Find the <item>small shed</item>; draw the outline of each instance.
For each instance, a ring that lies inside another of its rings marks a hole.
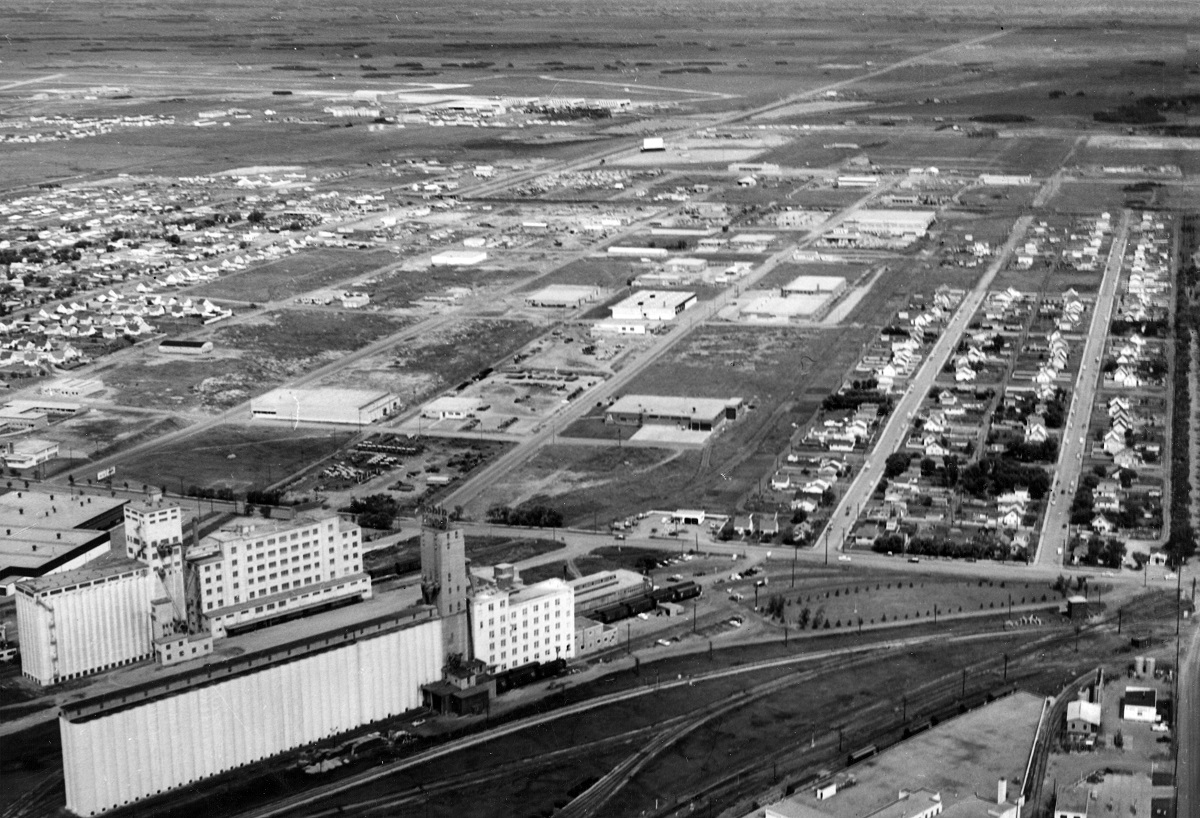
[[[1067,616],[1072,621],[1082,621],[1087,619],[1089,615],[1089,602],[1087,598],[1081,595],[1076,595],[1067,598]]]

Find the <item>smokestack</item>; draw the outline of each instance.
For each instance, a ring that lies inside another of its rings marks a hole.
[[[999,778],[997,785],[997,804],[1002,805],[1006,803],[1007,799],[1007,778]]]

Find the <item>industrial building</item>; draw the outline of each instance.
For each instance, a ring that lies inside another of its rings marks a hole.
[[[69,704],[62,708],[60,719],[67,810],[81,816],[92,816],[121,807],[419,707],[422,685],[439,680],[443,665],[441,621],[430,607],[418,607],[205,666],[194,671]]]
[[[823,276],[801,275],[782,287],[781,292],[783,296],[802,295],[827,295],[836,296],[844,292],[848,286],[845,278],[838,276]]]
[[[0,494],[0,550],[0,587],[5,595],[13,595],[17,582],[74,570],[107,553],[110,548],[109,530],[121,522],[126,500],[68,491],[58,492],[19,489]]]
[[[298,389],[286,388],[274,390],[251,400],[250,410],[252,418],[262,420],[274,420],[295,423],[305,422],[362,425],[370,424],[388,417],[401,409],[403,405],[399,397],[389,392],[325,387],[321,388]]]
[[[669,252],[666,248],[648,247],[622,246],[614,245],[607,248],[607,254],[611,256],[631,258],[664,259],[668,257]]]
[[[742,398],[717,399],[639,395],[626,395],[609,406],[605,414],[606,423],[627,426],[640,426],[654,424],[673,426],[694,431],[711,431],[736,418],[742,407]]]
[[[146,564],[128,559],[108,564],[100,569],[84,568],[16,583],[15,589],[17,622],[23,675],[42,685],[49,685],[150,658],[153,654],[150,617],[151,601],[160,595],[158,579]]]
[[[917,210],[862,209],[854,212],[843,221],[845,228],[871,235],[894,237],[919,237],[924,235],[936,220],[935,211]]]
[[[434,606],[442,620],[443,650],[445,656],[472,658],[469,637],[469,612],[468,601],[472,591],[471,578],[467,571],[464,534],[460,528],[452,526],[444,513],[427,513],[422,517],[421,546],[422,597],[425,604]]]
[[[155,497],[125,507],[126,557],[95,570],[86,568],[16,583],[18,629],[22,641],[22,672],[44,685],[155,657],[168,664],[212,649],[203,639],[220,638],[235,630],[257,627],[371,596],[370,577],[362,571],[361,529],[331,513],[285,521],[241,517],[189,548],[184,538],[181,508]]]
[[[570,285],[551,285],[529,294],[525,298],[526,304],[532,307],[573,309],[598,299],[601,289],[597,287]]]
[[[575,644],[577,656],[585,656],[616,647],[618,643],[618,629],[612,625],[597,622],[585,617],[576,615],[575,620]]]
[[[576,616],[586,614],[597,609],[625,599],[642,595],[652,590],[652,583],[649,577],[626,569],[615,569],[611,571],[598,572],[567,581],[573,591]]]
[[[829,312],[835,297],[832,293],[781,295],[774,293],[766,293],[752,298],[739,310],[739,317],[743,320],[751,322],[782,323],[801,320],[820,320]]]
[[[213,342],[209,340],[165,339],[159,343],[158,351],[165,354],[198,355],[210,354],[214,347]]]
[[[694,292],[660,290],[640,290],[610,307],[611,318],[616,321],[636,321],[640,320],[659,321],[668,321],[697,304]]]
[[[297,518],[293,520],[264,520],[260,518],[239,518],[187,550],[185,559],[196,575],[200,594],[198,607],[215,638],[222,638],[227,632],[325,607],[331,602],[371,598],[370,576],[362,571],[361,528],[343,520],[334,512],[318,516]]]
[[[501,671],[534,662],[545,662],[574,658],[574,596],[572,587],[561,579],[551,579],[528,586],[518,586],[499,576],[500,583],[494,588],[477,592],[470,602],[472,643],[475,658],[487,664],[490,669]]]

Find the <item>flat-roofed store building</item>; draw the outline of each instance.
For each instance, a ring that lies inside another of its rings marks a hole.
[[[502,671],[533,662],[549,662],[559,658],[569,659],[574,657],[574,596],[572,587],[561,579],[550,579],[529,586],[491,589],[476,593],[471,602],[471,622],[474,656],[495,670]]]
[[[389,392],[325,387],[306,389],[278,389],[251,400],[251,415],[253,419],[355,425],[370,424],[390,416],[403,407],[400,398]]]
[[[736,418],[742,407],[742,398],[719,399],[639,395],[626,395],[609,406],[605,416],[607,423],[625,426],[640,426],[654,424],[673,426],[694,431],[711,431]]]
[[[187,561],[193,566],[198,580],[200,612],[208,621],[212,636],[220,638],[230,630],[264,624],[270,620],[312,612],[333,602],[371,598],[370,576],[362,571],[361,528],[331,513],[285,521],[239,518],[203,539],[187,553]]]
[[[93,816],[143,800],[421,706],[421,686],[439,680],[444,662],[440,622],[432,608],[421,606],[206,665],[199,669],[66,705],[59,713],[67,809],[78,816]]]
[[[433,255],[430,262],[432,266],[471,266],[484,262],[488,257],[487,252],[482,250],[447,250]]]
[[[635,293],[610,307],[611,318],[618,321],[636,321],[640,320],[661,321],[668,321],[696,304],[696,297],[694,292],[655,290],[643,290]]]

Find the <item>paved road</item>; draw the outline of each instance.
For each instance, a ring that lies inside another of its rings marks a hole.
[[[839,549],[853,527],[858,515],[883,476],[886,457],[900,447],[909,428],[910,415],[915,415],[943,367],[950,357],[974,314],[982,302],[991,283],[1029,227],[1033,216],[1024,216],[1017,220],[1003,248],[974,289],[967,294],[893,411],[869,458],[840,501],[823,533],[815,542],[814,550],[829,548]]]
[[[1093,404],[1101,375],[1102,357],[1108,333],[1129,231],[1131,212],[1125,209],[1115,232],[1104,275],[1093,311],[1093,317],[1085,345],[1068,416],[1064,425],[1057,466],[1054,471],[1051,489],[1051,503],[1046,513],[1035,561],[1041,564],[1060,566],[1069,538],[1068,526],[1071,502],[1079,476],[1087,444],[1086,437]]]
[[[1179,688],[1179,699],[1176,716],[1176,733],[1178,758],[1176,788],[1177,798],[1177,817],[1200,816],[1200,628],[1193,625],[1191,638],[1185,655],[1181,662],[1181,673],[1178,680]]]

